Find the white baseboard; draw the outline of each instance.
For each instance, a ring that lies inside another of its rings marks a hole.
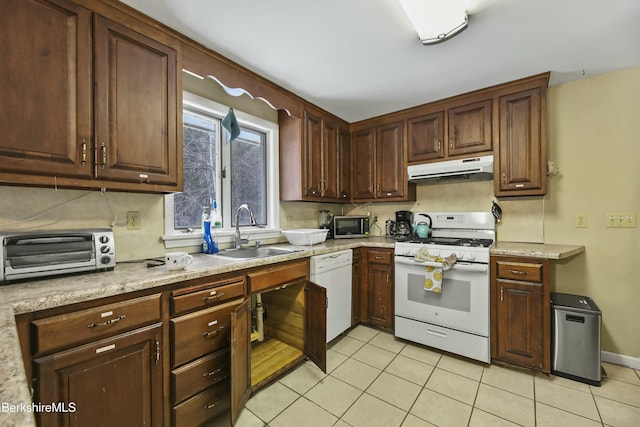
[[[603,350],[601,353],[601,360],[604,362],[610,363],[627,367],[635,369],[640,371],[640,358],[608,352]]]

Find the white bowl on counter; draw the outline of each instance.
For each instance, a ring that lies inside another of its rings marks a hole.
[[[321,243],[325,241],[329,230],[325,229],[293,229],[291,230],[282,230],[282,232],[288,240],[290,244],[298,246],[309,246]]]

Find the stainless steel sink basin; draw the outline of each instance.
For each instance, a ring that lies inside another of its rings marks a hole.
[[[236,249],[229,249],[218,252],[218,256],[236,259],[248,259],[268,257],[293,253],[301,250],[297,250],[275,247],[263,246],[265,247],[251,247]]]

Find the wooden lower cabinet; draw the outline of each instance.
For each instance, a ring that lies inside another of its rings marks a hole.
[[[171,357],[171,425],[176,426],[197,426],[219,415],[229,409],[231,404],[230,385],[231,365],[231,330],[232,312],[245,305],[246,279],[243,275],[187,285],[171,292],[171,303],[172,317],[169,322],[171,341],[170,351]]]
[[[352,320],[351,325],[353,326],[360,322],[360,309],[361,303],[360,299],[361,295],[361,281],[362,273],[361,275],[362,264],[361,260],[364,249],[358,248],[353,248],[352,271]]]
[[[251,393],[275,380],[305,359],[313,361],[321,370],[326,371],[326,289],[309,281],[309,259],[276,264],[236,275],[228,274],[176,284],[161,293],[139,296],[127,300],[107,299],[100,303],[87,303],[75,311],[62,309],[24,315],[19,320],[19,329],[26,344],[22,346],[34,385],[34,402],[57,405],[58,411],[37,413],[39,426],[199,426],[230,410],[231,422],[235,424]],[[259,304],[265,310],[263,340],[256,333],[256,309]]]
[[[546,259],[540,259],[505,257],[491,257],[492,276],[491,297],[492,358],[501,361],[545,372],[550,372],[550,292],[549,288],[550,262]]]
[[[360,310],[362,320],[372,325],[391,331],[394,329],[394,280],[393,257],[393,249],[379,248],[368,248],[366,251],[366,280],[361,284],[365,287],[361,292],[361,305],[365,305]]]
[[[160,426],[163,422],[162,364],[160,358],[162,343],[162,325],[158,323],[95,342],[42,357],[34,360],[34,375],[36,382],[34,401],[43,404],[65,405],[52,412],[37,413],[39,425],[43,427],[50,426],[128,426],[135,427],[143,425]]]
[[[308,280],[308,260],[289,263],[264,269],[248,274],[251,299],[246,301],[231,314],[231,417],[232,425],[236,422],[252,391],[264,386],[286,372],[306,358],[310,359],[322,370],[326,372],[326,289]],[[251,306],[263,308],[266,313],[264,317],[264,331],[261,337],[254,327],[258,322],[252,318]],[[293,278],[304,268],[304,275]]]

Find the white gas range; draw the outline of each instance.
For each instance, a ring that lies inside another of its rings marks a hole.
[[[433,212],[414,215],[414,225],[431,220],[432,232],[430,237],[423,239],[414,238],[410,240],[397,242],[395,246],[395,336],[485,362],[490,363],[489,324],[489,252],[495,241],[495,220],[491,212]],[[437,287],[441,292],[434,292],[430,282],[434,275],[439,282]],[[450,266],[442,263],[445,258],[456,261]],[[426,253],[429,259],[423,259]]]

